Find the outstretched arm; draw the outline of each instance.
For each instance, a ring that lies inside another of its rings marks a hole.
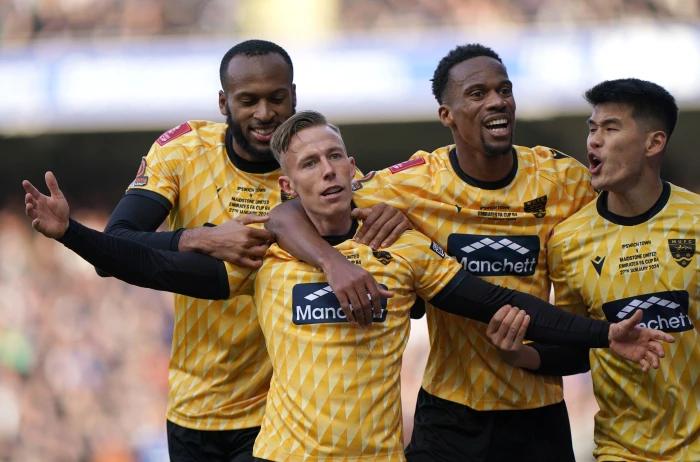
[[[658,358],[663,356],[663,349],[660,342],[674,342],[674,337],[661,331],[637,327],[641,313],[637,313],[629,319],[613,324],[576,315],[558,309],[546,302],[534,296],[488,283],[464,271],[460,272],[431,302],[435,306],[446,311],[487,323],[491,322],[498,309],[504,305],[513,305],[524,309],[530,320],[526,335],[528,339],[545,343],[586,347],[608,347],[618,355],[628,360],[640,363],[642,367],[658,365]]]
[[[25,212],[32,220],[33,228],[46,236],[58,240],[92,264],[101,267],[120,279],[135,285],[161,290],[165,290],[199,298],[222,299],[229,297],[229,284],[225,266],[222,262],[207,256],[191,252],[176,252],[153,249],[133,241],[112,236],[85,227],[69,218],[70,211],[68,203],[60,189],[53,173],[47,171],[45,178],[51,196],[42,195],[28,180],[22,183],[25,190]]]

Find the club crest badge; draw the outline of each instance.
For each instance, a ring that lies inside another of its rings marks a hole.
[[[689,265],[695,253],[696,246],[695,239],[668,239],[668,244],[670,252],[676,263],[685,268]]]
[[[545,216],[546,212],[547,196],[545,195],[529,201],[524,203],[524,211],[527,213],[531,213],[537,218],[541,218]]]

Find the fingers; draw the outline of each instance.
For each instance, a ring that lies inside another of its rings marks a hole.
[[[640,365],[642,369],[643,372],[647,372],[649,369],[649,364],[647,360],[643,358],[643,359],[640,360]]]
[[[494,315],[490,321],[487,327],[487,335],[491,336],[497,333],[506,314],[510,311],[511,305],[505,305],[498,310]]]
[[[390,246],[397,241],[400,236],[406,231],[412,228],[412,224],[402,213],[400,216],[401,220],[398,225],[395,226],[389,235],[385,238],[383,240],[379,246],[379,248],[384,248]]]
[[[649,350],[651,350],[657,357],[661,358],[665,357],[665,353],[663,347],[659,342],[655,341],[650,341],[648,345]]]
[[[671,335],[665,332],[659,330],[651,329],[650,330],[651,334],[650,335],[653,341],[662,341],[668,343],[673,343],[675,342],[675,338]]]
[[[657,369],[658,369],[659,365],[659,358],[655,354],[650,351],[646,351],[645,358],[652,368]]]
[[[269,243],[274,242],[275,238],[274,234],[269,231],[265,229],[261,229],[252,227],[248,227],[246,231],[247,235],[250,240],[256,241],[262,243]]]
[[[353,211],[358,219],[365,215],[362,225],[356,236],[356,238],[359,242],[367,245],[376,237],[382,226],[388,219],[391,212],[387,206],[383,204],[379,204],[369,209],[369,212],[363,211]]]
[[[516,310],[516,312],[512,322],[508,327],[504,341],[504,347],[508,348],[512,348],[515,343],[516,343],[518,334],[520,331],[524,322],[526,314],[523,310]]]
[[[63,195],[58,185],[57,180],[55,176],[50,170],[45,173],[45,180],[50,193],[51,197],[58,198],[63,198]]]
[[[266,223],[269,219],[269,215],[256,215],[248,214],[246,215],[242,215],[235,218],[235,220],[244,225],[247,225],[257,223]]]
[[[379,292],[380,286],[375,283],[370,283],[368,287],[368,297],[371,303],[373,317],[380,317],[382,312],[381,297]]]
[[[32,183],[27,180],[23,180],[22,183],[23,188],[27,194],[28,195],[32,196],[34,199],[38,199],[41,195],[41,194],[38,190]],[[25,203],[26,201],[26,196],[25,198]]]
[[[340,306],[348,321],[349,322],[355,324],[357,323],[352,308],[348,299],[344,294],[336,292],[336,297],[338,298]]]

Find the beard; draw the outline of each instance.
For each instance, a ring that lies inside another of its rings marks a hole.
[[[481,140],[484,151],[485,156],[491,158],[505,155],[510,154],[513,148],[512,137],[507,145],[496,145],[488,143],[482,138]]]
[[[231,130],[232,136],[234,140],[238,145],[240,147],[260,162],[275,160],[271,150],[269,147],[262,149],[260,149],[252,145],[248,139],[246,138],[240,125],[233,120],[231,116],[231,112],[229,109],[226,121]]]

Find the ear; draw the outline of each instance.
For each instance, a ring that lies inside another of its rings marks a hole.
[[[441,104],[438,109],[438,114],[440,121],[443,126],[448,128],[452,127],[453,123],[453,119],[452,117],[450,108],[444,104]]]
[[[283,175],[279,177],[278,181],[280,188],[283,192],[288,194],[293,197],[297,197],[297,194],[292,187],[291,180],[286,176]]]
[[[356,167],[356,163],[354,157],[350,156],[348,156],[349,161],[353,168],[354,170]]]
[[[218,97],[218,104],[220,112],[222,115],[227,116],[229,115],[229,111],[227,106],[227,102],[225,93],[221,90],[219,90]]]
[[[664,152],[667,142],[667,136],[665,132],[660,130],[650,132],[647,136],[645,144],[646,153],[646,157],[651,158],[655,157],[659,155]]]
[[[295,112],[296,110],[297,101],[296,92],[296,85],[294,84],[292,84],[292,93],[291,91],[292,107]]]

